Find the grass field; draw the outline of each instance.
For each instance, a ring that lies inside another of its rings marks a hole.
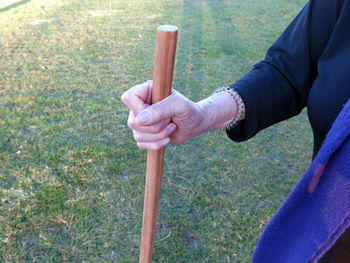
[[[173,87],[193,100],[203,99],[218,87],[233,83],[261,59],[269,46],[304,5],[305,0],[232,0],[228,1],[206,0],[147,0],[143,1],[129,0],[34,0],[12,1],[0,1],[0,262],[137,262],[141,232],[146,151],[138,150],[126,125],[128,110],[120,101],[120,95],[127,89],[152,77],[155,36],[156,27],[161,24],[175,24],[180,28]],[[308,166],[311,158],[312,136],[304,111],[301,115],[263,131],[250,141],[236,144],[229,140],[223,131],[212,131],[181,145],[171,145],[166,149],[164,170],[153,262],[249,262],[261,232]]]

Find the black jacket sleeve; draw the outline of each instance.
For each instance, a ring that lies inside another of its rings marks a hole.
[[[337,0],[310,0],[277,40],[269,49],[266,54],[265,59],[256,64],[250,72],[231,86],[241,95],[246,107],[246,119],[234,128],[227,132],[228,136],[235,141],[243,141],[252,137],[261,130],[283,120],[287,119],[296,115],[307,105],[307,100],[310,88],[317,74],[317,62],[327,44],[330,37],[341,7],[343,1]]]

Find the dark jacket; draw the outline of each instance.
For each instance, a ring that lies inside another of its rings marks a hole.
[[[249,139],[261,130],[271,125],[299,114],[303,108],[307,106],[309,120],[313,129],[314,139],[314,155],[318,152],[326,135],[339,112],[350,96],[350,2],[346,0],[311,0],[307,4],[277,40],[269,49],[264,60],[257,63],[251,71],[241,79],[232,85],[241,95],[246,107],[246,119],[235,128],[228,131],[228,136],[235,141],[243,141]]]

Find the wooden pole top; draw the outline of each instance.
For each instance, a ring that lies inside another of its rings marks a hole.
[[[159,27],[158,25],[158,30],[160,31],[164,31],[171,32],[178,31],[178,27],[177,27],[173,25],[160,25]]]

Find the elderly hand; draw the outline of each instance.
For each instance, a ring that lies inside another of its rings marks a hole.
[[[129,116],[128,125],[133,131],[134,137],[139,148],[154,150],[159,149],[170,142],[184,142],[193,137],[199,134],[205,130],[207,124],[204,110],[201,106],[185,97],[178,92],[173,90],[171,95],[157,103],[150,105],[151,97],[152,81],[147,82],[136,86],[125,92],[122,96],[122,101],[131,109]]]
[[[178,92],[173,90],[171,95],[159,102],[151,105],[151,98],[152,80],[148,82],[135,86],[124,93],[121,98],[124,103],[131,109],[128,120],[128,125],[133,131],[134,137],[139,148],[151,150],[156,150],[161,148],[170,142],[175,143],[184,142],[191,138],[211,129],[219,128],[223,128],[231,122],[237,111],[237,106],[231,96],[226,93],[221,93],[215,94],[206,99],[196,103],[188,99]]]

